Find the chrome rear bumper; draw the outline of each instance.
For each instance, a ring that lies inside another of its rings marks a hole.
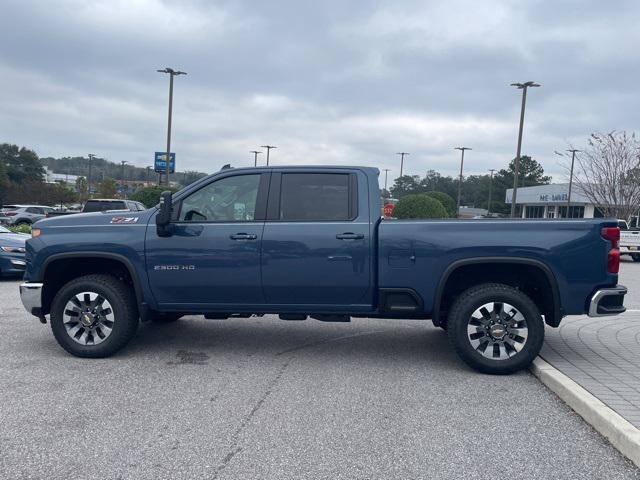
[[[626,309],[623,304],[625,296],[627,292],[627,288],[619,285],[615,287],[597,290],[592,297],[590,302],[588,314],[591,317],[598,317],[618,314],[623,313]]]

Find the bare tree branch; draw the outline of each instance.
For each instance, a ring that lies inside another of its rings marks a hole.
[[[599,208],[605,216],[629,220],[640,211],[640,143],[634,134],[629,135],[625,132],[612,131],[606,134],[594,133],[589,137],[586,148],[576,154],[576,164],[574,170],[574,180],[578,189],[592,203]]]

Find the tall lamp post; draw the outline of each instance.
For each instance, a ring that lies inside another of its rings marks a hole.
[[[513,83],[510,85],[522,90],[522,98],[520,119],[517,150],[515,161],[513,194],[512,195],[511,212],[510,214],[511,218],[515,218],[515,211],[518,185],[517,185],[519,165],[520,160],[522,140],[525,110],[527,89],[530,87],[540,87],[541,85],[531,81],[523,83]]]
[[[390,169],[384,169],[385,173],[385,179],[384,186],[384,190],[387,191],[388,171],[389,173]]]
[[[489,193],[488,204],[487,213],[490,214],[491,203],[492,197],[492,189],[493,177],[495,170],[496,169],[489,169],[490,173],[490,178]]]
[[[90,153],[89,155],[88,153],[89,164],[88,185],[88,198],[91,198],[91,194],[92,174],[92,160],[95,156],[96,155]]]
[[[460,169],[459,180],[457,200],[456,217],[460,216],[459,215],[459,211],[461,202],[461,195],[463,176],[463,171],[464,155],[466,150],[472,150],[471,148],[462,146],[453,148],[461,151],[461,158]]]
[[[169,84],[169,95],[168,118],[167,138],[166,159],[166,168],[165,172],[166,176],[166,185],[169,186],[170,170],[171,137],[172,113],[173,89],[173,82],[174,76],[182,75],[186,75],[186,72],[178,71],[168,67],[164,69],[157,70],[157,72],[169,74],[170,81]]]
[[[400,155],[401,159],[400,172],[400,177],[404,176],[403,175],[403,167],[404,159],[405,155],[409,155],[409,153],[407,152],[398,152],[397,155]]]
[[[570,209],[571,203],[572,185],[574,168],[575,156],[576,152],[581,152],[577,149],[567,149],[566,151],[571,153],[571,160],[570,175],[568,192],[567,205],[567,209],[566,218],[570,218]],[[566,155],[556,151],[556,154],[564,157]]]
[[[257,165],[257,155],[262,153],[263,152],[254,150],[249,152],[254,154],[254,167],[258,166]]]
[[[122,192],[126,200],[125,185],[125,164],[129,163],[123,159],[120,163],[121,163],[121,172]]]
[[[272,149],[278,148],[276,146],[268,145],[262,145],[261,148],[266,148],[267,150],[266,164],[267,166],[269,165],[270,151]]]

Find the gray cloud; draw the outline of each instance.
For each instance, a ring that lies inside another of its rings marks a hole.
[[[635,85],[639,70],[635,57],[640,38],[636,23],[640,10],[638,2],[560,1],[512,2],[507,1],[299,2],[234,2],[136,0],[36,2],[15,0],[3,3],[4,26],[0,34],[1,140],[31,146],[41,155],[81,155],[90,152],[144,166],[151,162],[153,151],[163,149],[166,125],[167,79],[154,70],[169,65],[186,70],[190,75],[176,79],[173,143],[180,167],[212,172],[224,164],[250,165],[250,150],[267,142],[278,145],[273,163],[325,163],[364,164],[399,170],[395,151],[411,151],[405,171],[419,175],[431,167],[455,175],[459,155],[452,148],[463,143],[474,148],[466,163],[469,173],[483,173],[489,168],[502,168],[514,154],[520,94],[508,84],[515,81],[538,80],[544,86],[531,92],[527,110],[524,151],[540,160],[550,174],[563,175],[553,152],[570,142],[580,145],[592,130],[636,129],[640,104]]]

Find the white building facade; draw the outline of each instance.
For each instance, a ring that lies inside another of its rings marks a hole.
[[[551,184],[518,188],[516,204],[521,213],[522,218],[597,218],[603,216],[601,210],[587,198],[575,183],[572,187],[570,206],[568,202],[569,198],[569,184]],[[505,203],[511,204],[514,189],[507,189]],[[638,217],[636,216],[636,224],[638,224]]]

